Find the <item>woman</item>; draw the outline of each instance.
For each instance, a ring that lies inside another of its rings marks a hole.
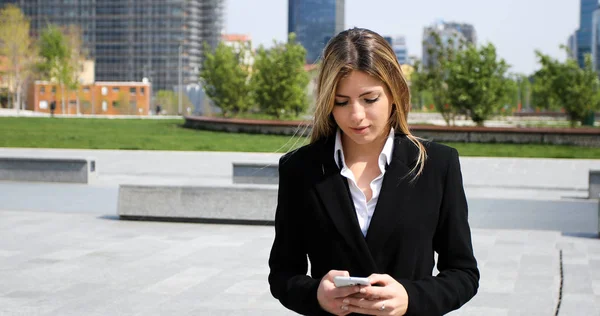
[[[317,90],[318,95],[310,144],[280,158],[279,173],[280,179],[275,224],[276,234],[269,260],[271,293],[286,307],[301,314],[316,315],[358,313],[372,315],[442,315],[460,307],[475,295],[478,287],[479,273],[472,248],[466,201],[457,151],[450,147],[420,140],[411,134],[407,124],[410,101],[409,89],[393,50],[381,36],[369,30],[355,28],[340,33],[329,42],[325,50]],[[332,279],[336,276],[368,277],[371,285],[361,286],[335,287]],[[434,252],[438,253],[438,276],[432,276]],[[310,275],[306,274],[310,260]]]

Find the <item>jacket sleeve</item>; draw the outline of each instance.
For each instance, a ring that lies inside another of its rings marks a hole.
[[[440,272],[438,275],[415,281],[399,280],[406,289],[409,299],[407,315],[442,315],[459,308],[473,297],[477,292],[480,276],[472,246],[470,228],[468,222],[468,208],[463,185],[458,152],[452,148],[447,168],[442,200],[438,223],[433,241],[434,250],[438,253],[438,260],[437,267]]]
[[[277,204],[275,219],[275,238],[272,247],[269,260],[270,273],[268,279],[272,295],[276,298],[287,308],[303,315],[320,315],[325,313],[318,303],[317,296],[317,291],[320,281],[307,275],[308,266],[306,249],[302,239],[303,233],[301,224],[302,220],[298,203],[294,203],[295,197],[293,192],[298,192],[299,178],[295,181],[290,171],[289,160],[286,155],[279,160],[279,184]]]

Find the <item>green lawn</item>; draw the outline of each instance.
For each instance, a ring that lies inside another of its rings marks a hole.
[[[240,134],[203,131],[181,128],[183,120],[123,119],[84,119],[72,118],[68,119],[30,118],[0,118],[0,147],[56,148],[101,149],[154,150],[220,151],[263,152],[286,152],[295,144],[300,144],[306,140],[284,136]],[[567,158],[581,158],[600,159],[600,148],[567,146],[499,144],[482,144],[448,143],[448,145],[457,148],[462,156],[530,157]]]

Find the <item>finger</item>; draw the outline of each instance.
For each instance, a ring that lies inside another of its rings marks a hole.
[[[368,278],[372,286],[373,285],[380,285],[384,286],[390,284],[393,280],[394,279],[390,276],[386,274],[373,274],[368,277]]]
[[[353,294],[348,297],[359,298],[364,298],[372,301],[376,301],[380,299],[380,297],[376,295],[371,295],[365,294],[358,292],[360,293]]]
[[[344,277],[350,276],[348,271],[338,270],[330,270],[327,274],[329,279],[333,280],[333,277],[338,276],[346,276]]]
[[[385,300],[372,300],[365,298],[360,298],[348,297],[342,300],[342,304],[344,304],[352,306],[366,309],[375,310],[379,308],[384,304]]]
[[[353,313],[355,313],[367,315],[389,315],[391,310],[386,307],[384,310],[374,309],[362,308],[350,305],[348,307],[348,312]]]
[[[334,298],[343,298],[356,294],[360,292],[360,287],[358,286],[348,286],[344,287],[341,287],[332,289],[331,294]]]
[[[359,298],[363,298],[373,300],[377,300],[380,298],[376,296],[369,296],[365,294],[363,294],[359,292],[351,295],[348,297]]]
[[[379,299],[380,298],[392,298],[394,293],[390,291],[388,287],[384,286],[365,286],[367,287],[362,287],[359,292],[361,294],[366,296],[367,297],[375,298]]]
[[[337,307],[336,308],[340,311],[335,313],[337,315],[347,315],[351,313],[349,310],[348,305],[343,303],[344,298],[337,298],[339,299],[335,299],[334,301]]]

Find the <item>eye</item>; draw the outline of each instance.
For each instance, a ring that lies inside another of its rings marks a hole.
[[[343,106],[347,104],[349,102],[345,101],[334,101],[334,105],[337,106]]]
[[[375,97],[377,98],[369,99],[365,99],[366,102],[370,104],[373,103],[377,102],[379,99],[379,97]]]

